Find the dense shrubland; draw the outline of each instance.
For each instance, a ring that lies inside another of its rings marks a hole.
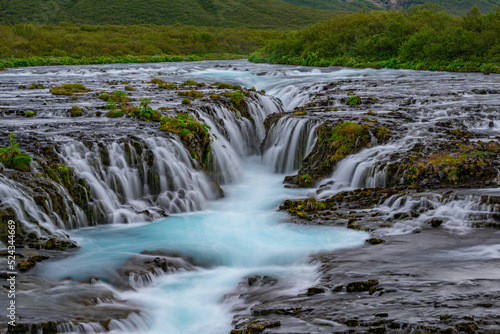
[[[328,66],[376,67],[424,69],[439,70],[500,72],[500,6],[493,12],[483,16],[475,6],[462,16],[455,16],[447,13],[437,5],[414,6],[408,11],[377,11],[366,13],[342,14],[326,23],[317,24],[307,29],[290,33],[282,40],[271,41],[266,47],[251,55],[250,60],[257,62],[264,62],[303,65]]]

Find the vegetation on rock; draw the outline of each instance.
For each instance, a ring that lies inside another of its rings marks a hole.
[[[15,139],[16,135],[14,133],[10,133],[9,136],[10,142],[10,146],[0,148],[0,161],[5,167],[9,168],[13,168],[17,170],[25,172],[29,172],[30,170],[31,157],[27,153],[22,153],[18,147],[19,145]]]
[[[181,113],[179,113],[174,117],[163,117],[161,120],[161,125],[160,130],[167,131],[179,136],[185,146],[190,152],[192,157],[196,160],[203,166],[207,166],[211,147],[211,140],[209,131],[210,127],[197,121],[194,116]]]
[[[75,83],[77,84],[63,84],[63,85],[50,88],[50,92],[54,95],[66,95],[70,96],[76,93],[83,93],[88,92],[91,90],[86,88],[83,84]]]

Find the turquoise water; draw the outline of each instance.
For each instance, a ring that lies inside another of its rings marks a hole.
[[[367,237],[367,233],[338,228],[319,226],[309,226],[284,223],[285,214],[276,210],[283,199],[308,195],[304,190],[285,189],[282,184],[283,175],[274,174],[257,162],[249,160],[245,164],[239,182],[224,188],[226,198],[212,203],[208,209],[197,213],[177,215],[147,224],[116,225],[83,229],[72,232],[70,236],[82,246],[74,256],[60,261],[44,264],[40,267],[44,275],[50,278],[61,278],[70,276],[76,280],[96,276],[106,280],[127,258],[144,250],[168,249],[193,258],[198,267],[198,271],[177,273],[160,277],[150,286],[133,291],[117,292],[120,296],[144,306],[148,327],[140,330],[145,333],[207,333],[227,333],[231,330],[232,307],[239,302],[237,298],[223,299],[224,295],[231,292],[244,277],[251,275],[268,275],[278,278],[281,293],[299,293],[312,286],[317,278],[315,266],[309,263],[307,256],[321,251],[361,246]]]

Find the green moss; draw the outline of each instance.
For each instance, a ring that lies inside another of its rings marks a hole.
[[[211,94],[210,97],[212,99],[216,99],[220,98],[220,95],[216,94]]]
[[[161,130],[170,132],[179,136],[185,146],[190,152],[192,157],[204,166],[208,163],[208,158],[211,148],[210,144],[211,140],[209,131],[210,127],[197,121],[194,117],[186,114],[179,113],[174,117],[163,117],[161,120]]]
[[[184,104],[189,105],[191,104],[191,100],[187,98],[183,98],[181,103]]]
[[[27,111],[25,115],[27,117],[32,117],[36,115],[36,112],[34,111]]]
[[[134,87],[130,86],[125,86],[125,90],[128,91],[136,91],[136,89]]]
[[[32,160],[30,156],[29,155],[24,153],[20,153],[20,154],[15,155],[13,159],[13,167],[17,170],[25,172],[29,172],[30,170],[30,164]]]
[[[352,106],[353,106],[361,104],[361,100],[359,96],[355,95],[351,96],[346,99],[346,104]]]
[[[112,94],[104,93],[99,95],[99,98],[105,101],[120,102],[130,102],[131,100],[128,96],[126,92],[116,90],[111,93]]]
[[[32,84],[29,88],[30,89],[44,89],[44,86],[41,84],[34,84],[36,83]]]
[[[64,84],[60,86],[52,87],[49,91],[54,95],[72,95],[76,93],[83,93],[91,91],[91,90],[86,88],[83,84]]]
[[[203,97],[203,93],[195,90],[190,90],[192,91],[178,91],[178,95],[190,97],[197,98],[201,98]]]
[[[182,83],[182,86],[196,86],[203,87],[206,85],[203,83],[199,83],[191,80],[187,80]]]
[[[111,118],[119,118],[123,116],[123,112],[120,110],[112,110],[107,113],[106,112],[106,117]]]
[[[295,112],[293,115],[293,117],[304,116],[307,114],[307,111],[298,111],[300,112]]]
[[[82,109],[76,106],[74,106],[69,110],[71,111],[69,111],[72,117],[78,117],[82,116]]]

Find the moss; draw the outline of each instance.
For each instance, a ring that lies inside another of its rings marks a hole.
[[[457,323],[454,325],[455,327],[458,331],[462,331],[468,333],[475,333],[475,332],[478,328],[478,324],[474,322],[465,322],[461,323]]]
[[[136,91],[136,89],[134,87],[130,86],[125,86],[124,90],[125,89],[127,91]]]
[[[192,116],[185,114],[179,113],[174,117],[163,117],[161,120],[161,125],[160,129],[178,135],[181,139],[186,148],[190,151],[192,157],[199,162],[202,166],[206,166],[208,162],[208,158],[211,148],[210,144],[211,140],[210,138],[209,127],[199,122]]]
[[[116,90],[111,93],[112,94],[104,93],[99,95],[99,98],[105,101],[111,101],[116,103],[119,102],[130,102],[131,100],[128,96],[126,92]]]
[[[355,106],[361,104],[361,98],[359,96],[355,95],[351,96],[346,99],[346,104],[350,106]]]
[[[32,90],[33,89],[44,89],[44,86],[41,84],[35,84],[35,83],[33,84],[28,88]]]
[[[195,81],[189,80],[182,82],[182,86],[194,86],[203,87],[206,85],[203,83],[199,83]]]
[[[212,99],[216,99],[220,98],[220,95],[216,94],[211,94],[210,97]]]
[[[71,117],[78,117],[82,116],[82,109],[76,106],[74,106],[70,109],[69,113],[70,112]]]
[[[191,104],[191,100],[187,98],[183,98],[181,103],[186,105],[190,105]]]
[[[307,114],[307,111],[297,111],[299,112],[295,112],[293,115],[293,117],[304,116]]]
[[[52,87],[49,91],[54,95],[72,95],[76,93],[83,93],[91,91],[91,90],[86,88],[83,84],[64,84],[60,86]]]
[[[190,97],[197,98],[202,98],[204,96],[203,93],[195,90],[190,90],[192,91],[177,91],[178,95]]]
[[[367,240],[364,242],[374,245],[385,243],[385,240],[377,238],[371,238]]]
[[[29,259],[25,261],[21,261],[17,263],[17,266],[20,272],[26,272],[33,268],[36,264],[36,262],[35,260],[30,258],[31,259]]]
[[[21,85],[17,88],[21,89],[25,89],[28,87],[25,85]]]
[[[13,157],[13,165],[14,169],[25,172],[29,172],[30,170],[30,164],[32,160],[30,156],[28,154],[24,153],[19,153]]]
[[[367,281],[361,281],[353,282],[349,283],[346,287],[347,292],[354,292],[369,291],[371,287],[375,287],[374,286],[379,284],[379,280],[369,280]]]
[[[120,110],[112,110],[107,113],[106,112],[106,117],[111,118],[119,118],[123,116],[123,112]]]
[[[27,117],[34,117],[36,114],[36,112],[34,111],[27,111],[25,115]]]

